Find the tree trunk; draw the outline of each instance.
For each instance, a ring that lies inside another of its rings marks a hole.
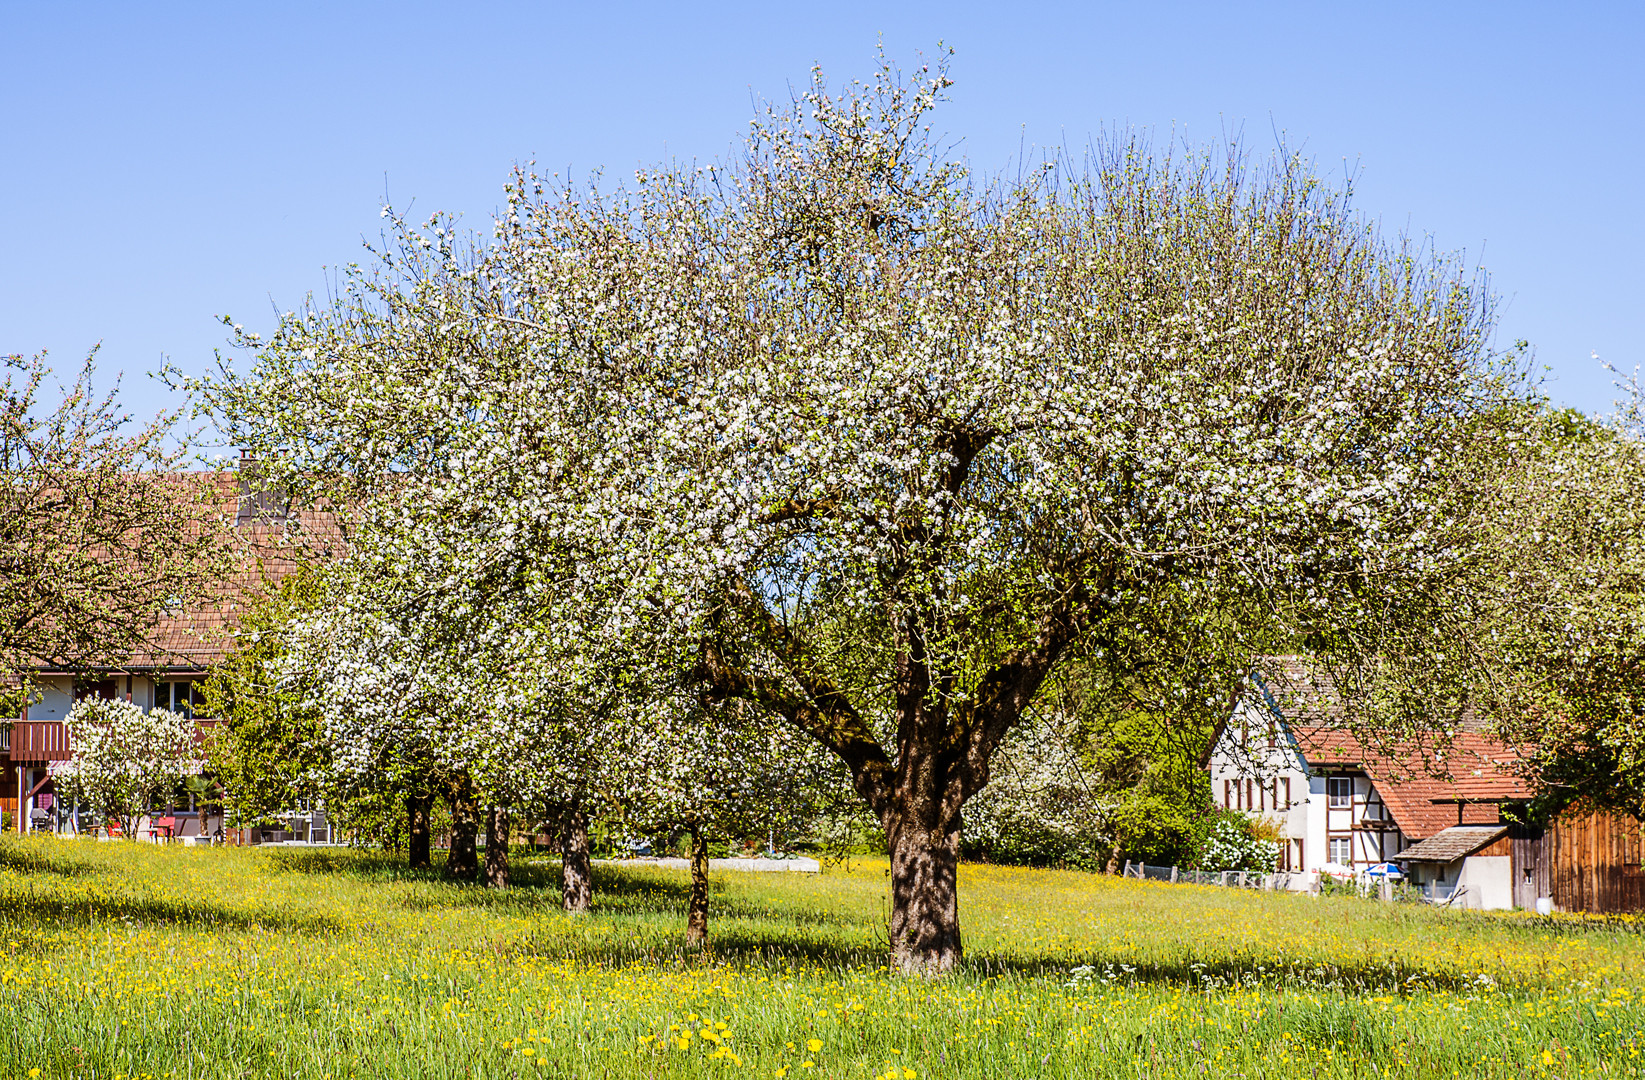
[[[477,879],[479,870],[476,845],[478,824],[471,780],[465,775],[451,783],[448,794],[452,818],[451,839],[446,868],[447,875],[457,880],[472,882]]]
[[[408,862],[411,869],[429,869],[431,865],[431,816],[433,796],[426,792],[407,794],[406,801],[409,834],[408,841],[409,857]]]
[[[562,905],[565,913],[576,914],[588,911],[591,905],[592,885],[587,818],[578,799],[572,802],[562,815],[560,843],[562,862]]]
[[[948,972],[960,961],[962,950],[958,912],[957,879],[960,833],[957,826],[946,833],[925,828],[913,814],[905,813],[887,829],[892,887],[890,941],[894,965],[905,974],[938,975]]]
[[[686,935],[687,946],[702,946],[706,944],[708,916],[708,856],[706,839],[700,826],[694,824],[691,828],[690,891]]]
[[[486,838],[485,883],[488,888],[504,889],[508,887],[508,850],[510,835],[509,813],[506,807],[494,805],[486,812]]]

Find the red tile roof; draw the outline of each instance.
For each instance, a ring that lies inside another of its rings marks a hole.
[[[1333,766],[1360,769],[1370,777],[1398,827],[1409,839],[1420,840],[1456,825],[1493,824],[1499,820],[1501,802],[1528,799],[1531,791],[1517,771],[1521,752],[1468,725],[1453,733],[1435,731],[1391,745],[1371,744],[1350,728],[1344,703],[1325,678],[1298,657],[1279,657],[1267,662],[1262,680],[1269,702],[1283,719],[1300,755],[1312,769]]]

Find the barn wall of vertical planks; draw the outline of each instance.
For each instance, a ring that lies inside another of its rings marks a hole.
[[[1566,812],[1551,824],[1540,842],[1548,880],[1548,893],[1559,910],[1607,914],[1645,911],[1645,872],[1641,865],[1642,843],[1640,821],[1630,816],[1611,814]]]

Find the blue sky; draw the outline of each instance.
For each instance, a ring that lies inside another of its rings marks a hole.
[[[1127,126],[1204,142],[1234,131],[1265,152],[1282,136],[1334,176],[1353,169],[1360,211],[1486,266],[1500,298],[1500,340],[1531,340],[1557,403],[1604,411],[1614,394],[1592,351],[1630,369],[1645,352],[1645,3],[1121,4],[731,5],[28,3],[0,0],[0,353],[50,351],[61,371],[101,341],[100,376],[124,372],[127,405],[146,414],[170,402],[149,373],[166,357],[187,371],[203,370],[224,338],[217,313],[260,329],[326,282],[325,268],[359,258],[362,237],[375,235],[383,193],[419,212],[453,209],[483,228],[513,162],[621,176],[664,157],[722,158],[750,119],[752,97],[784,96],[819,61],[836,81],[870,75],[876,40],[905,64],[941,40],[955,47],[953,99],[937,121],[987,173],[1010,166],[1020,146],[1074,145]]]

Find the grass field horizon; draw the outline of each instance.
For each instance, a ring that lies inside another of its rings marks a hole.
[[[0,1077],[292,1077],[808,1077],[1365,1076],[1641,1075],[1645,940],[1635,920],[1469,913],[1358,900],[1200,888],[1072,872],[965,864],[959,885],[967,958],[955,975],[926,982],[887,971],[885,859],[854,858],[819,875],[714,873],[708,950],[684,944],[685,872],[597,866],[595,911],[576,918],[558,912],[557,868],[546,860],[517,860],[514,889],[494,892],[407,870],[393,856],[336,849],[192,849],[46,838],[0,839],[0,1021]]]

